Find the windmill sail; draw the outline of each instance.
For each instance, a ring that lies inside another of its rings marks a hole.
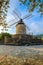
[[[20,19],[20,17],[14,9],[13,14],[14,12],[19,19]]]
[[[23,20],[27,18],[30,19],[28,18],[32,17],[32,14],[31,14],[24,16]]]

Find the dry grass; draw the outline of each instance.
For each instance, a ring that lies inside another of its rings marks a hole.
[[[6,56],[0,56],[0,65],[43,65],[43,60],[41,59],[28,58],[16,57],[10,56],[4,55]]]

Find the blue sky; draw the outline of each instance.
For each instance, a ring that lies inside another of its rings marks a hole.
[[[32,13],[33,15],[34,16],[29,19],[27,19],[23,20],[25,24],[29,27],[30,30],[26,32],[29,33],[30,32],[34,34],[43,34],[43,17],[40,17],[40,14],[35,11]],[[9,24],[9,25],[13,23],[13,22],[17,22],[18,20],[19,19],[16,20],[15,18],[15,15],[12,14],[14,14],[13,11],[16,7],[17,9],[21,14],[21,18],[22,18],[27,15],[30,14],[27,10],[27,7],[23,5],[19,5],[21,4],[17,1],[19,0],[10,0],[10,5],[9,3],[10,7],[8,10],[7,17],[6,19]],[[10,28],[8,30],[9,33],[14,34],[16,33],[16,27],[15,26],[17,25],[15,25]],[[9,21],[11,20],[14,19],[15,19],[14,21],[10,22]],[[19,14],[19,13],[18,12],[18,14]]]

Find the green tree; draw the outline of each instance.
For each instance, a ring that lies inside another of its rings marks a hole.
[[[8,33],[1,33],[0,36],[0,42],[3,42],[0,44],[4,43],[5,37],[7,37],[11,39],[11,40],[8,41],[12,41],[12,35]]]
[[[9,6],[9,1],[11,0],[0,0],[0,17],[1,17],[5,18],[6,16],[7,9]]]
[[[4,39],[5,36],[11,38],[12,38],[11,34],[7,33],[1,33],[0,35],[0,39]]]
[[[26,5],[28,10],[30,11],[28,12],[33,12],[37,7],[37,11],[41,13],[42,16],[43,14],[43,0],[19,0],[20,3]]]

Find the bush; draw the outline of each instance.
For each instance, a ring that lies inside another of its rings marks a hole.
[[[0,36],[0,40],[3,40],[5,36],[11,38],[12,38],[11,34],[7,33],[1,33]]]

